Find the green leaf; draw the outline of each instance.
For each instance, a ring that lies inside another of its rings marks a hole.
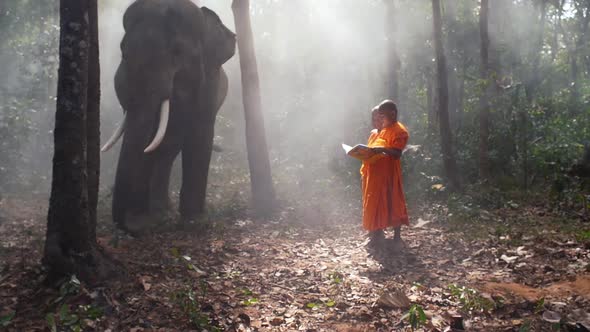
[[[242,291],[243,295],[248,296],[250,296],[254,293],[251,290],[247,289],[243,289]]]
[[[327,307],[331,307],[335,306],[336,303],[334,302],[336,301],[330,300],[325,303]]]
[[[103,310],[101,308],[90,305],[91,306],[86,307],[85,310],[86,317],[89,319],[94,320],[102,317],[104,314]]]
[[[174,247],[170,249],[172,255],[176,258],[180,258],[181,255],[179,249]]]
[[[306,307],[311,309],[317,307],[317,304],[313,302],[309,302],[311,303],[307,303],[306,306]]]
[[[57,332],[57,327],[55,322],[55,318],[53,314],[54,313],[47,313],[46,317],[45,317],[47,325],[51,332]]]
[[[11,322],[15,315],[15,312],[12,312],[5,316],[0,316],[0,327],[7,327]]]
[[[68,317],[69,311],[69,306],[66,304],[64,304],[60,307],[59,314],[60,321],[64,321]]]
[[[535,306],[535,311],[534,309],[535,314],[537,314],[544,310],[545,299],[546,298],[542,297],[537,302]]]
[[[529,332],[530,330],[530,328],[531,322],[527,320],[521,325],[518,331],[519,332]]]
[[[252,305],[257,303],[260,301],[256,298],[251,298],[242,302],[246,306]]]

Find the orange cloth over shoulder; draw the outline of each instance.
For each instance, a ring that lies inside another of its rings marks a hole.
[[[360,171],[362,176],[363,216],[363,226],[366,230],[371,231],[404,225],[409,225],[405,198],[403,190],[400,160],[386,155],[379,155],[379,157],[363,161]],[[407,143],[409,136],[408,132],[403,124],[396,122],[378,132],[373,129],[368,141],[368,147],[382,147],[403,150]]]

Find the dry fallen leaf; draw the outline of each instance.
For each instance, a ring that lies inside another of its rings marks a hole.
[[[378,305],[385,307],[397,309],[406,309],[410,307],[411,303],[408,297],[400,290],[395,290],[392,292],[387,292],[382,294],[377,301]]]
[[[278,326],[284,323],[285,322],[283,318],[279,317],[274,317],[270,322],[271,325],[274,326]]]
[[[144,291],[149,291],[151,288],[151,284],[147,281],[150,281],[151,278],[148,276],[142,276],[138,278],[143,287]]]
[[[518,258],[518,256],[508,256],[503,254],[500,258],[502,260],[509,264],[517,260]]]
[[[559,323],[561,320],[561,316],[559,313],[552,311],[546,310],[543,314],[542,316],[543,320],[544,320],[551,323]]]

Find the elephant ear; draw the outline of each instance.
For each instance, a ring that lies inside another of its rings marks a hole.
[[[219,66],[225,62],[234,55],[236,38],[235,34],[225,26],[218,15],[213,11],[206,7],[200,7],[203,13],[205,26],[203,39],[202,40],[204,51],[208,59],[208,62]]]
[[[190,12],[183,12],[174,7],[168,7],[165,14],[165,30],[168,37],[168,46],[173,57],[180,62],[186,61],[185,57],[193,58],[200,56],[202,52],[201,39],[198,33],[201,29],[202,23],[201,13],[195,5],[195,10],[190,9]]]

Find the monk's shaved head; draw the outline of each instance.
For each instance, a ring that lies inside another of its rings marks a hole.
[[[394,101],[390,100],[386,100],[382,101],[377,107],[380,113],[381,113],[389,117],[389,118],[394,121],[398,121],[397,120],[398,111],[397,106]]]

